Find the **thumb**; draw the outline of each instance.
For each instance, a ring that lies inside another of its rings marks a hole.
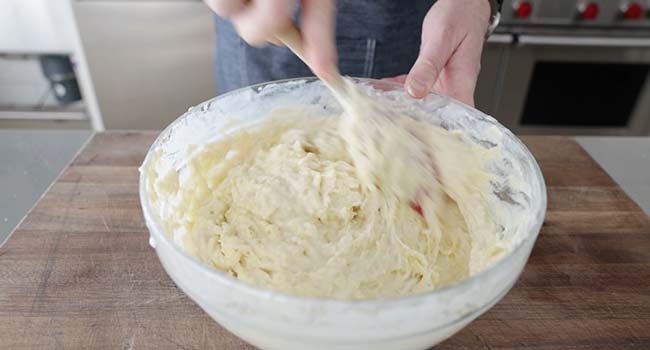
[[[429,26],[426,19],[423,26],[422,39],[419,55],[407,76],[405,83],[405,88],[410,95],[416,98],[423,98],[430,92],[454,50],[454,40],[453,35],[448,35],[452,30],[437,23]]]
[[[425,97],[432,89],[443,68],[443,63],[436,59],[436,57],[424,57],[421,55],[416,61],[409,73],[406,79],[406,90],[412,97],[419,98]]]

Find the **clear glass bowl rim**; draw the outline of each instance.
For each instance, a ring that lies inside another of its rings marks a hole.
[[[158,145],[161,140],[176,124],[202,106],[210,103],[214,103],[225,97],[238,94],[246,90],[251,89],[258,91],[269,85],[297,82],[311,83],[319,80],[314,77],[299,77],[265,82],[244,87],[234,90],[205,101],[190,109],[167,126],[156,138],[147,152],[141,171],[139,182],[139,196],[145,218],[150,217],[147,224],[154,226],[149,230],[154,236],[155,243],[168,245],[187,262],[227,286],[263,299],[268,299],[277,302],[286,302],[310,305],[316,303],[323,306],[328,305],[343,307],[369,307],[386,306],[423,301],[435,298],[454,289],[460,289],[478,280],[490,279],[500,267],[511,262],[516,253],[522,249],[532,240],[536,240],[542,226],[547,206],[547,193],[544,179],[536,160],[525,145],[515,136],[510,134],[520,145],[526,154],[533,159],[535,167],[534,171],[541,181],[542,189],[542,204],[539,211],[536,215],[538,219],[532,231],[525,237],[505,256],[486,269],[459,282],[426,292],[395,297],[368,299],[350,300],[296,295],[255,286],[242,281],[223,272],[208,267],[186,253],[167,236],[159,223],[151,213],[146,192],[146,178],[143,174],[142,169],[147,163],[149,156]],[[356,81],[402,89],[402,84],[387,81],[363,78],[352,78]],[[454,103],[463,105],[468,108],[476,109],[454,99]],[[431,91],[430,95],[438,95]],[[504,127],[505,132],[511,132]]]

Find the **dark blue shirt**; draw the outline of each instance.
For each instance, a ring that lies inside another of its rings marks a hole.
[[[337,19],[336,38],[339,68],[343,74],[358,77],[383,78],[407,73],[417,57],[419,49],[422,23],[427,11],[433,4],[434,0],[407,0],[403,1],[389,0],[338,0],[337,5]],[[219,94],[242,87],[260,82],[313,75],[307,66],[286,48],[271,45],[261,48],[255,48],[245,43],[238,35],[229,21],[217,17],[215,20],[217,33],[217,90]]]

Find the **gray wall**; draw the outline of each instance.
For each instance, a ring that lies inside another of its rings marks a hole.
[[[106,129],[161,129],[192,106],[215,95],[214,76],[214,47],[215,37],[211,11],[201,1],[179,0],[116,1],[112,0],[96,1],[75,1],[74,9],[89,67]]]

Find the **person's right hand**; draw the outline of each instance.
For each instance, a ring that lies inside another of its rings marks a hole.
[[[204,0],[207,4],[217,15],[231,20],[239,35],[249,44],[255,46],[261,46],[268,42],[278,44],[275,34],[292,24],[292,17],[298,0]],[[334,0],[301,0],[300,30],[303,37],[305,54],[311,70],[318,76],[326,76],[337,72],[337,57],[334,36],[336,6]]]

